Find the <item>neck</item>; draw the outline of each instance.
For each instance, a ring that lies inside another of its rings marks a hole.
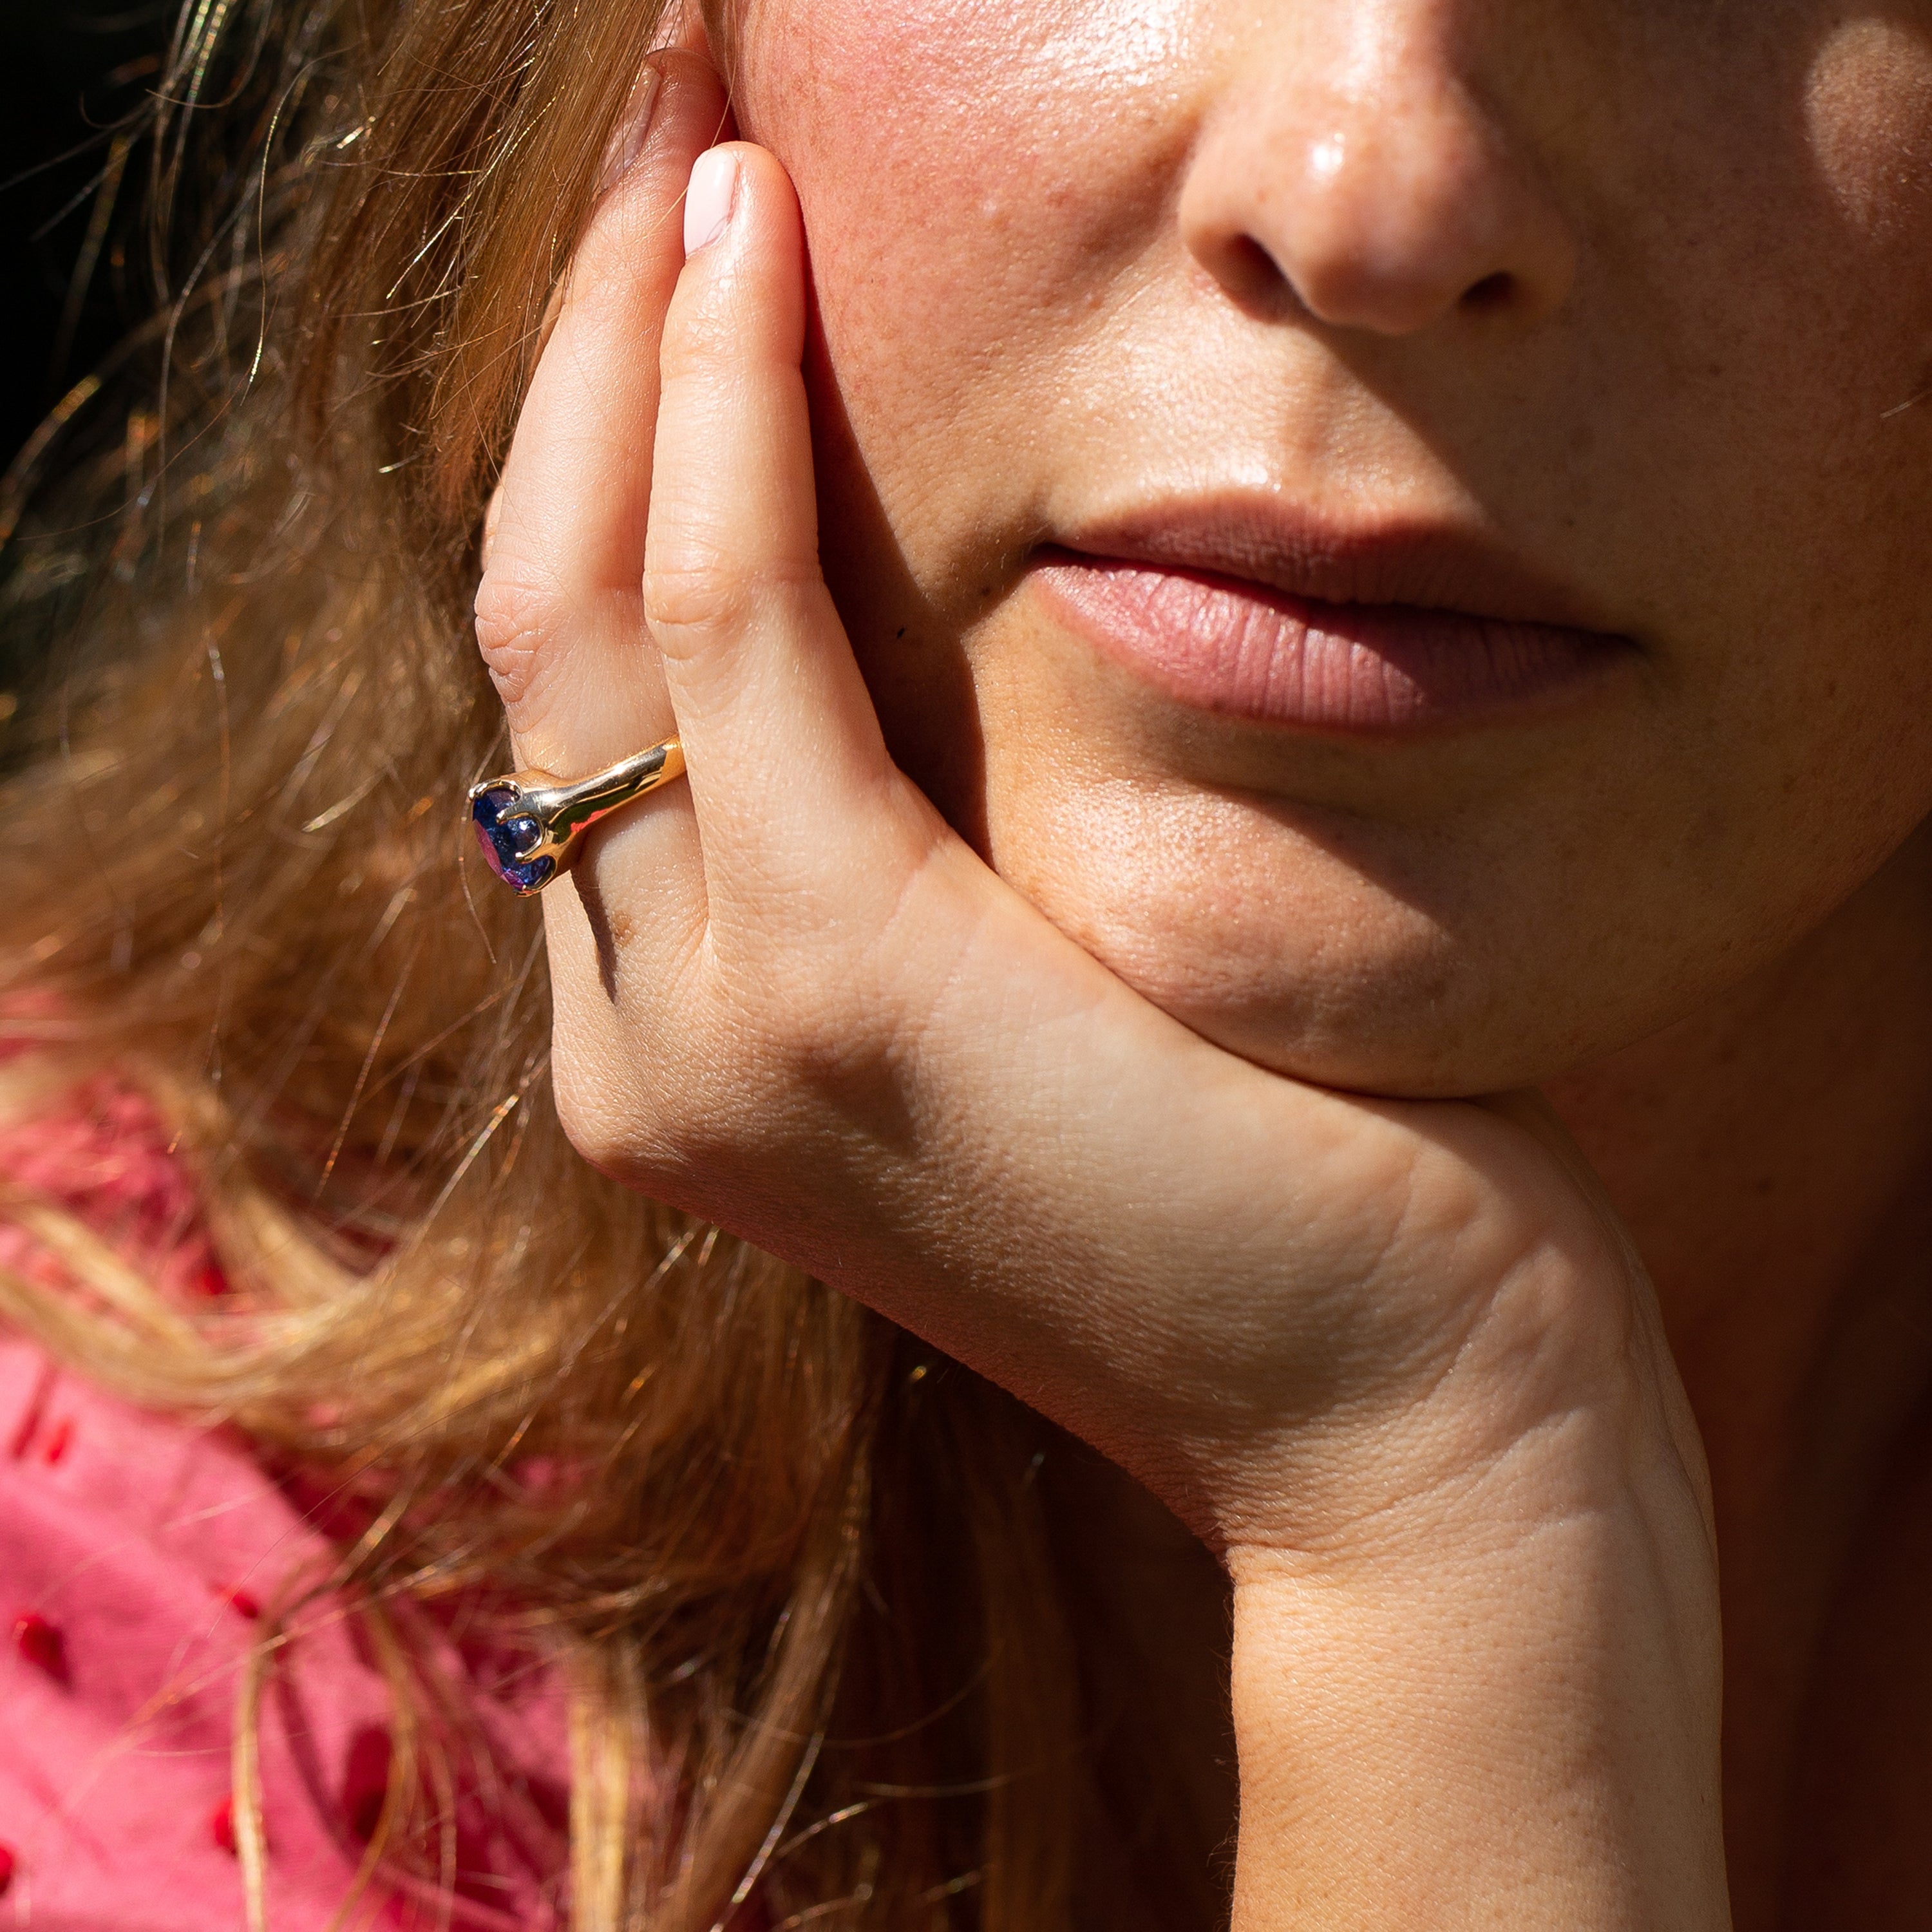
[[[1802,944],[1709,1009],[1549,1089],[1550,1097],[1603,1178],[1649,1265],[1712,1467],[1723,1575],[1726,1658],[1726,1798],[1741,1924],[1772,1922],[1750,1903],[1758,1884],[1772,1885],[1800,1724],[1824,1626],[1858,1556],[1858,1537],[1898,1466],[1932,1378],[1932,1327],[1918,1311],[1932,1241],[1932,836],[1921,834]]]

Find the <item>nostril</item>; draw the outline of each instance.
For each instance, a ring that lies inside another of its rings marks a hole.
[[[1484,277],[1467,289],[1461,298],[1461,306],[1467,311],[1478,314],[1489,312],[1508,305],[1515,294],[1515,279],[1508,272],[1498,272]]]
[[[1231,238],[1226,245],[1220,278],[1226,290],[1238,301],[1253,303],[1276,299],[1288,285],[1287,278],[1270,252],[1252,237],[1242,233]]]

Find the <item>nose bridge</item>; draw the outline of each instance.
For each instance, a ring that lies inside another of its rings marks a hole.
[[[1295,0],[1293,4],[1249,14],[1233,65],[1254,84],[1251,111],[1266,117],[1271,112],[1316,128],[1325,119],[1340,128],[1405,113],[1438,109],[1450,74],[1458,70],[1456,0],[1364,0],[1360,4],[1322,4],[1316,0]]]
[[[1274,279],[1320,321],[1390,334],[1414,332],[1461,308],[1538,315],[1561,302],[1574,271],[1574,250],[1567,224],[1492,98],[1474,0],[1292,0],[1249,12],[1226,48],[1223,84],[1211,109],[1182,195],[1181,218],[1187,246],[1221,280],[1252,295],[1256,280]]]

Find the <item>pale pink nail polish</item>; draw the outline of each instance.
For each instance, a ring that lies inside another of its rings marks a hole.
[[[685,207],[685,242],[687,256],[717,239],[731,217],[738,172],[738,157],[729,148],[713,148],[699,156],[689,178]]]

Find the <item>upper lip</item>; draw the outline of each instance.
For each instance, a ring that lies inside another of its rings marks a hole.
[[[1092,558],[1246,580],[1294,598],[1338,604],[1394,605],[1448,611],[1476,617],[1616,634],[1570,589],[1526,563],[1484,531],[1410,516],[1346,520],[1272,496],[1233,494],[1174,499],[1079,524],[1056,534],[1058,547]]]

